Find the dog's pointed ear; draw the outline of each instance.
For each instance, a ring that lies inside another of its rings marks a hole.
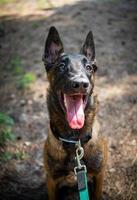
[[[42,60],[44,61],[46,69],[47,71],[48,66],[52,67],[52,66],[58,58],[59,57],[62,52],[63,54],[64,49],[63,51],[63,45],[58,32],[55,27],[51,27],[49,31],[45,45],[44,53],[43,58]]]
[[[94,69],[95,72],[97,69],[95,57],[95,47],[93,35],[91,30],[87,35],[86,39],[83,46],[81,50],[81,53],[85,55],[91,63]]]

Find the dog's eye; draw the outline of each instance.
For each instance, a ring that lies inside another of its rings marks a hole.
[[[58,65],[58,67],[62,72],[65,68],[65,63],[62,63]]]
[[[88,65],[85,66],[85,67],[87,71],[91,72],[93,70],[92,66]]]

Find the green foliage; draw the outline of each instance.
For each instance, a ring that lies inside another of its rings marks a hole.
[[[44,8],[52,8],[53,6],[52,2],[49,0],[37,0],[37,4],[39,8],[43,9]]]
[[[24,70],[22,66],[21,65],[21,60],[19,56],[17,55],[16,55],[12,58],[11,62],[11,66],[10,67],[14,74],[16,75],[20,75],[24,73]]]
[[[0,153],[0,161],[2,162],[6,162],[11,160],[13,156],[13,154],[12,153],[5,151],[7,152]]]
[[[6,144],[6,142],[10,141],[14,141],[15,140],[15,136],[11,130],[11,129],[12,128],[8,127],[5,126],[1,128],[0,131],[0,144],[1,146],[5,144]]]
[[[13,71],[14,74],[16,75],[20,75],[24,73],[24,69],[20,66],[16,66]]]
[[[18,55],[14,55],[12,59],[11,60],[11,65],[13,68],[19,65],[20,65],[21,61],[20,57]]]
[[[16,150],[15,157],[17,160],[23,160],[27,158],[27,155],[22,151]]]
[[[17,81],[17,87],[20,89],[25,89],[29,87],[31,83],[35,82],[36,78],[35,74],[31,73],[25,73],[25,71],[23,67],[22,66],[20,57],[17,55],[16,55],[12,58],[9,69],[13,71],[11,72],[15,75],[17,75],[16,79]],[[38,24],[35,23],[33,24],[34,28],[37,28]]]
[[[6,114],[1,112],[0,113],[0,145],[2,146],[6,144],[6,142],[15,140],[15,136],[12,132],[12,127],[14,124],[14,123],[13,119]]]
[[[2,147],[3,151],[4,152],[0,152],[0,162],[7,162],[11,160],[13,158],[17,159],[18,160],[22,160],[26,158],[27,157],[25,153],[21,151],[17,150],[16,151],[15,153],[10,152],[8,151],[4,151],[4,148],[7,143],[7,142],[11,141],[15,141],[16,138],[13,132],[12,131],[12,127],[14,124],[14,122],[12,118],[6,114],[1,112],[0,113],[0,146]]]
[[[136,63],[134,64],[133,62],[130,66],[129,63],[126,67],[126,69],[129,75],[130,74],[135,74],[137,71]]]
[[[0,0],[0,5],[4,4],[11,3],[15,2],[17,0]]]
[[[1,112],[0,113],[0,124],[4,124],[9,126],[13,126],[14,124],[14,123],[13,119],[6,114]]]
[[[15,153],[13,152],[6,151],[4,152],[0,152],[0,162],[7,162],[11,160],[12,159],[20,160],[24,160],[27,159],[28,155],[22,151],[18,150],[17,149]]]
[[[39,24],[37,23],[33,23],[32,26],[33,29],[37,29],[39,26]]]
[[[36,81],[36,77],[35,74],[31,73],[27,73],[25,74],[19,79],[17,83],[17,87],[20,89],[24,89],[29,87],[30,85],[31,84]]]

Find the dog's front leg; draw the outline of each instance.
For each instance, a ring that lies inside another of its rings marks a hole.
[[[47,184],[48,198],[50,200],[55,200],[56,198],[56,184],[54,180],[53,181],[52,177],[47,176]]]
[[[74,172],[71,171],[67,176],[63,176],[57,179],[56,182],[57,183],[59,188],[66,186],[71,187],[72,187],[77,184],[77,179],[74,173]]]
[[[102,149],[103,161],[103,165],[100,172],[95,176],[95,184],[96,182],[95,187],[95,198],[96,200],[100,200],[102,195],[103,184],[105,175],[106,164],[108,159],[108,145],[106,140],[102,140],[100,147],[102,144]]]
[[[91,178],[89,175],[89,179],[92,179],[92,175],[94,177],[93,182],[94,187],[93,191],[91,188],[92,194],[92,199],[95,200],[100,200],[101,198],[103,183],[105,171],[107,161],[108,153],[107,141],[103,139],[99,140],[98,139],[97,143],[92,143],[92,139],[85,149],[85,158],[86,164],[90,175],[91,172]]]
[[[76,185],[77,182],[75,176],[73,172],[71,174],[71,171],[69,175],[60,177],[53,180],[53,178],[51,177],[47,177],[47,184],[48,196],[48,200],[56,200],[60,199],[59,191],[64,187],[74,187],[72,186]]]
[[[95,184],[94,199],[97,200],[101,200],[102,194],[103,185],[104,179],[104,172],[106,171],[102,170],[102,172],[101,172],[97,175],[95,177]]]

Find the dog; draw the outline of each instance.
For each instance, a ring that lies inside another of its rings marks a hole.
[[[47,99],[47,104],[50,118],[49,131],[44,148],[44,165],[47,176],[46,176],[48,195],[49,200],[79,200],[78,183],[77,178],[74,171],[76,164],[75,156],[76,158],[76,145],[70,141],[81,141],[81,145],[84,150],[84,155],[81,161],[86,166],[87,170],[88,187],[90,199],[95,200],[101,199],[103,182],[104,178],[108,151],[106,139],[98,135],[96,116],[98,108],[98,103],[97,96],[93,94],[95,79],[95,75],[97,68],[95,57],[95,48],[92,31],[90,31],[87,36],[83,46],[81,49],[80,53],[73,53],[69,54],[64,52],[63,45],[56,27],[51,27],[48,34],[45,44],[43,59],[49,84]]]

